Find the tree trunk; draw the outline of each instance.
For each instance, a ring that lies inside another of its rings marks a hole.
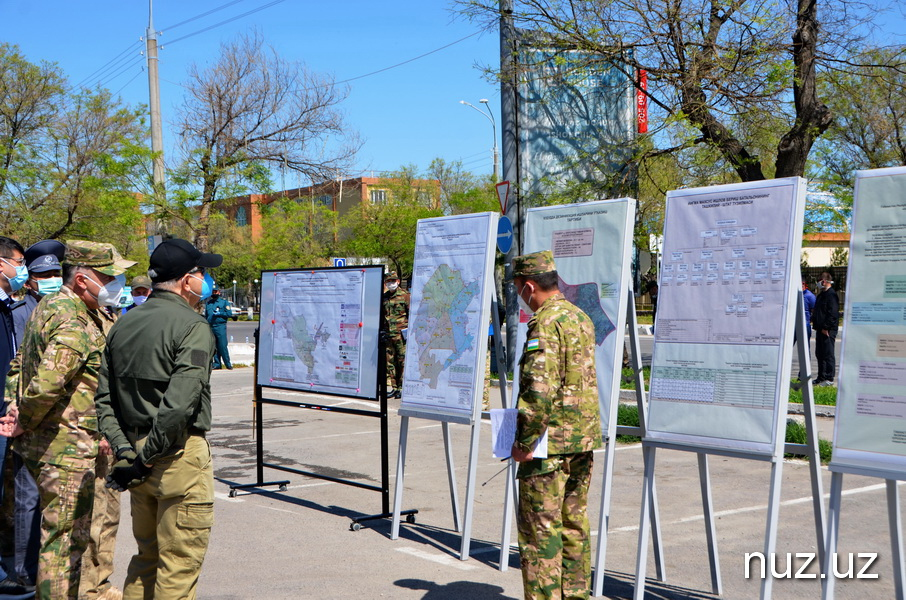
[[[816,139],[827,130],[833,120],[829,108],[819,100],[817,95],[815,62],[818,31],[817,0],[798,0],[797,28],[793,36],[793,54],[795,69],[793,85],[796,121],[793,127],[782,138],[778,146],[778,153],[775,166],[777,178],[803,175],[809,153]]]

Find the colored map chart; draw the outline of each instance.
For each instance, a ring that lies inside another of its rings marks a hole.
[[[594,283],[586,283],[575,285],[568,284],[560,276],[559,281],[559,288],[565,298],[583,310],[591,319],[595,328],[596,345],[601,346],[609,334],[613,332],[616,328],[613,322],[604,310],[599,299],[598,286]]]
[[[410,327],[410,338],[419,348],[418,362],[420,378],[427,382],[429,389],[437,389],[440,374],[456,365],[465,352],[473,350],[474,335],[470,331],[470,321],[467,310],[480,293],[480,283],[474,280],[467,283],[463,280],[461,272],[452,270],[448,264],[440,264],[429,278],[423,292],[422,301]]]
[[[360,389],[361,367],[362,284],[364,276],[360,270],[344,271],[320,271],[277,274],[273,328],[273,346],[270,381],[324,388]]]
[[[417,231],[410,306],[410,316],[400,413],[428,417],[441,416],[464,421],[472,418],[474,398],[480,395],[479,384],[483,383],[485,351],[490,313],[490,287],[487,283],[494,251],[492,230],[496,234],[496,214],[484,213],[420,220]]]

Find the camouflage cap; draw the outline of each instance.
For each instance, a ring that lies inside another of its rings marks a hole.
[[[123,259],[119,253],[112,244],[93,242],[82,240],[71,240],[66,242],[66,251],[63,263],[68,265],[86,267],[90,268],[106,275],[115,276],[123,274],[127,269],[136,264],[136,262]]]
[[[132,289],[140,288],[151,289],[152,285],[150,278],[144,275],[140,275],[133,278],[131,285]]]
[[[399,278],[396,271],[390,271],[385,275],[384,279],[385,281],[394,280],[398,280]]]
[[[519,256],[513,259],[513,276],[516,277],[540,275],[557,270],[551,250],[545,250]]]

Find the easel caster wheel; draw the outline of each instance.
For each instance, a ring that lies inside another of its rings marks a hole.
[[[235,497],[236,493],[236,490],[232,489],[229,492],[228,496],[231,498]]]
[[[406,522],[412,524],[416,523],[416,515],[414,514],[409,514],[407,515],[406,516]]]
[[[287,487],[285,484],[281,484],[279,487],[279,491],[283,492],[287,491]]]
[[[359,531],[361,528],[361,524],[357,522],[354,522],[350,524],[350,530],[353,531]]]

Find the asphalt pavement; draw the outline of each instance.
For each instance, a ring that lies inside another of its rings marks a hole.
[[[505,573],[498,570],[504,491],[502,465],[489,451],[489,426],[483,423],[474,505],[471,558],[459,560],[460,537],[454,527],[440,422],[411,419],[403,508],[419,510],[415,524],[402,523],[400,539],[391,541],[389,519],[369,522],[359,531],[350,531],[351,517],[380,513],[380,493],[268,469],[265,480],[290,479],[285,493],[271,487],[229,497],[230,484],[255,482],[255,440],[252,434],[253,368],[212,373],[214,426],[210,433],[216,476],[215,524],[200,583],[199,599],[464,599],[489,600],[521,598],[521,582],[517,552],[511,546]],[[379,424],[378,419],[290,407],[265,405],[263,446],[267,462],[377,486],[380,479]],[[666,600],[712,598],[696,456],[690,452],[658,451],[657,486],[667,582],[656,582],[653,559],[649,559],[648,597]],[[709,460],[724,599],[758,598],[760,579],[744,577],[744,554],[762,551],[770,467],[767,463],[713,456]],[[894,597],[883,483],[878,480],[847,475],[839,552],[842,566],[849,553],[877,552],[879,558],[867,571],[878,579],[840,580],[836,598],[883,598]],[[631,598],[635,570],[643,467],[641,445],[620,445],[616,452],[607,548],[605,598]],[[783,558],[777,566],[782,573],[787,553],[814,553],[817,548],[807,464],[800,461],[784,462],[777,551]],[[452,449],[460,502],[464,502],[469,427],[452,424]],[[114,582],[121,586],[134,545],[130,531],[128,501],[124,498],[123,519],[116,552]],[[816,579],[781,579],[774,581],[775,599],[820,598]],[[373,402],[271,390],[266,396],[297,401],[371,409]],[[596,542],[601,501],[603,453],[598,451],[589,507]],[[390,418],[390,474],[394,478],[400,420],[393,405]],[[823,436],[830,437],[832,419],[819,419]],[[825,495],[829,489],[829,474],[822,470]]]

